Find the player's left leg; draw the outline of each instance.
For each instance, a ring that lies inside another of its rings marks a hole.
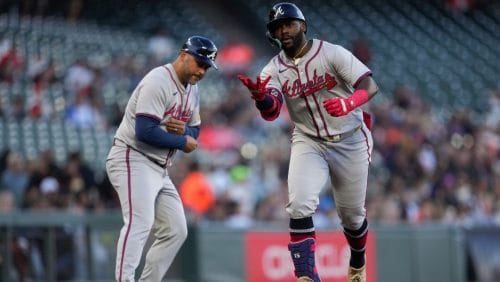
[[[290,242],[288,246],[295,268],[295,274],[299,281],[310,281],[319,282],[320,278],[316,269],[315,262],[315,229],[312,217],[319,203],[319,194],[327,182],[329,174],[328,165],[323,156],[322,147],[306,137],[300,136],[296,136],[292,146],[290,165],[288,176],[289,198],[289,202],[286,209],[290,216]]]
[[[155,212],[155,219],[153,228],[155,239],[151,247],[146,256],[146,262],[140,280],[143,281],[161,281],[187,237],[187,225],[184,211],[180,197],[174,185],[168,176],[164,178],[163,188],[160,192],[156,201]]]
[[[330,163],[331,174],[332,176],[333,192],[335,199],[338,213],[344,228],[344,234],[349,244],[351,251],[349,274],[349,281],[365,281],[365,250],[368,233],[368,223],[366,217],[365,202],[369,168],[371,157],[372,146],[373,142],[370,133],[364,125],[362,129],[357,133],[344,142],[335,145],[335,150],[337,153]],[[360,280],[353,280],[355,276]]]

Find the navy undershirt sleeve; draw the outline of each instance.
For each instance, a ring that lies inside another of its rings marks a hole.
[[[256,101],[256,105],[257,109],[262,110],[266,110],[272,108],[274,102],[271,96],[267,95],[266,95],[264,99],[261,101]]]
[[[185,133],[185,134],[189,135],[195,139],[197,139],[199,135],[200,131],[200,127],[198,126],[186,126]]]
[[[138,115],[140,116],[136,116],[136,120],[135,133],[138,140],[153,146],[164,148],[177,149],[182,150],[187,142],[186,137],[179,135],[169,133],[164,130],[160,128],[160,121],[148,116]]]

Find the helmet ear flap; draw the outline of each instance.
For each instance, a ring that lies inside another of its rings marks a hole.
[[[279,49],[283,48],[282,47],[282,45],[280,41],[272,36],[272,35],[268,30],[266,33],[266,37],[271,44],[273,46]]]

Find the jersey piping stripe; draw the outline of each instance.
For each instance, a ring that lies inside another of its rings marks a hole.
[[[308,66],[312,61],[318,54],[322,47],[323,43],[323,41],[321,40],[317,49],[311,58],[308,60],[307,61],[305,65],[306,76],[308,79],[309,80],[308,70]]]
[[[180,89],[178,84],[169,68],[166,68],[168,67],[164,65],[163,67],[166,69],[171,79],[174,83],[174,84],[179,92],[180,93],[186,92]]]
[[[316,93],[312,93],[312,94],[308,96],[311,96],[315,103],[318,110],[317,111],[323,124],[323,127],[325,131],[327,136],[331,136],[330,135],[326,121],[321,110],[321,108],[317,98]],[[309,73],[308,66],[312,61],[319,53],[323,45],[323,41],[321,40],[317,49],[312,57],[306,62],[305,67],[306,77],[309,82]],[[321,136],[318,129],[317,133],[317,137]],[[308,98],[307,96],[306,99]]]
[[[142,116],[155,119],[155,120],[160,121],[161,121],[161,118],[158,117],[154,115],[147,113],[136,113],[136,117]]]
[[[129,205],[129,218],[128,223],[127,230],[125,234],[124,241],[122,247],[121,257],[120,261],[120,265],[119,282],[123,281],[122,280],[123,266],[123,261],[124,259],[126,246],[132,223],[132,207],[131,186],[131,181],[130,160],[130,148],[127,147],[126,154],[127,177],[127,179],[128,199]]]
[[[189,100],[191,93],[192,86],[191,88],[191,85],[187,91],[186,100],[186,101],[184,105],[183,113],[184,112],[186,112],[188,104],[189,104]],[[181,99],[182,101],[182,97],[181,95]]]
[[[307,108],[312,120],[315,127],[317,136],[320,136],[319,131],[319,125],[317,123],[312,110],[309,102],[307,97],[305,96],[301,97],[303,98],[306,104]]]
[[[283,65],[288,68],[295,70],[297,73],[298,76],[299,74],[299,72],[297,67],[296,66],[285,63],[285,62],[281,57],[281,56],[277,55],[279,63]],[[300,80],[300,75],[299,78]]]
[[[174,83],[176,87],[179,92],[179,95],[181,95],[181,109],[183,105],[183,98],[182,93],[185,92],[180,89],[176,81],[173,76],[172,71],[171,73],[170,69],[165,66],[163,66],[167,71],[171,79]],[[175,151],[175,149],[170,149],[165,160],[168,165],[169,160],[173,155]],[[189,96],[192,86],[190,84],[187,90],[186,88],[186,90]],[[187,106],[187,101],[185,106],[186,108]],[[178,118],[180,117],[175,117]]]
[[[306,104],[307,108],[312,120],[315,127],[317,136],[320,136],[319,131],[319,127],[314,117],[314,115],[307,99],[308,98],[303,96],[302,98],[303,98]],[[286,64],[282,58],[278,55],[278,62],[288,68],[295,70],[296,73],[300,84],[301,84],[300,78],[300,74],[298,68],[292,65]]]
[[[364,78],[367,76],[371,75],[372,73],[371,71],[367,71],[367,72],[360,76],[356,81],[353,86],[355,88],[357,88],[358,85],[362,80]]]
[[[183,95],[180,93],[183,93],[187,91],[189,91],[188,94],[190,93],[191,87],[190,87],[184,91],[181,90],[178,85],[176,80],[175,80],[173,75],[171,71],[165,66],[163,66],[167,71],[170,77],[177,89],[181,96],[181,110],[182,108],[184,103],[183,102]],[[178,118],[180,117],[175,117]]]

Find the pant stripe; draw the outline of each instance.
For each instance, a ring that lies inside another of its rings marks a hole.
[[[121,256],[120,267],[119,282],[122,282],[123,262],[125,254],[126,245],[128,237],[132,223],[132,208],[131,187],[131,180],[130,163],[129,156],[130,152],[130,148],[127,148],[126,153],[127,176],[127,178],[128,198],[129,206],[129,217],[127,229],[124,239],[123,243]]]
[[[370,143],[369,145],[368,135],[363,129],[363,127],[361,130],[365,138],[365,140],[367,147],[368,160],[369,166],[371,162]]]

